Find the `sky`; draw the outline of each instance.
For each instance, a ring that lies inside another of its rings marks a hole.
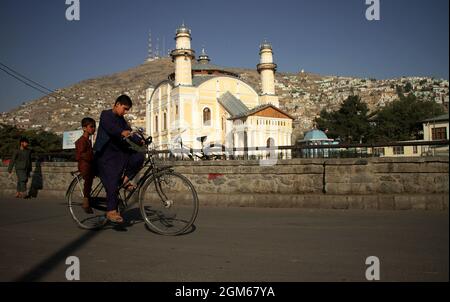
[[[63,88],[84,80],[125,70],[143,63],[147,55],[148,34],[151,29],[154,45],[158,36],[161,48],[164,39],[166,49],[174,48],[174,31],[184,22],[192,31],[192,47],[199,54],[203,45],[214,64],[229,67],[241,67],[255,69],[259,59],[259,45],[265,38],[272,43],[278,71],[295,73],[301,70],[326,75],[352,76],[384,79],[405,76],[426,76],[449,79],[449,0],[380,0],[380,21],[370,21],[366,20],[366,11],[370,6],[363,0],[183,0],[80,0],[80,21],[70,21],[66,20],[67,0],[0,0],[0,62],[48,88],[53,89]],[[8,111],[24,103],[43,96],[41,92],[36,91],[13,78],[0,69],[0,112]]]

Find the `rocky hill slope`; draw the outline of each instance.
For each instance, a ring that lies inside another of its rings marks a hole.
[[[145,115],[145,89],[156,85],[174,71],[174,65],[169,58],[156,59],[125,71],[93,79],[85,80],[63,89],[57,90],[56,94],[43,97],[25,104],[7,113],[0,113],[0,123],[12,124],[24,128],[30,128],[39,129],[61,133],[65,131],[78,129],[80,120],[87,115],[97,119],[101,111],[111,107],[116,97],[123,93],[130,95],[134,103],[129,119],[142,119]],[[313,127],[313,121],[319,114],[322,109],[335,110],[350,94],[359,94],[372,111],[383,106],[397,98],[397,86],[406,87],[418,96],[448,104],[448,81],[420,77],[385,80],[363,79],[349,77],[325,76],[304,72],[293,74],[280,72],[276,76],[276,85],[277,93],[280,97],[280,107],[295,117],[293,137],[294,140],[303,136],[303,132]],[[256,69],[228,68],[240,75],[242,79],[252,85],[258,92],[260,85],[260,79]]]

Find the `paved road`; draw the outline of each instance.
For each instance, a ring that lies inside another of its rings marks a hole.
[[[179,237],[166,237],[149,232],[142,223],[137,223],[124,230],[109,228],[97,232],[80,230],[72,223],[63,200],[20,200],[2,198],[0,204],[0,281],[24,280],[35,281],[65,281],[66,258],[73,255],[79,257],[81,264],[81,281],[285,281],[365,281],[366,261],[367,256],[376,256],[380,259],[381,281],[449,281],[449,212],[399,211],[355,211],[245,208],[201,208],[194,232]],[[132,213],[138,213],[137,209],[131,209]]]

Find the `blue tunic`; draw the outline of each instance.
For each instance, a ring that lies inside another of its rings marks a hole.
[[[140,153],[136,153],[130,150],[128,143],[122,139],[121,133],[125,130],[132,130],[122,115],[118,116],[111,110],[106,110],[101,113],[96,141],[94,145],[96,169],[99,176],[106,190],[108,203],[107,211],[116,210],[118,202],[118,189],[121,184],[122,174],[126,175],[129,179],[133,178],[142,166],[144,159],[144,155]]]

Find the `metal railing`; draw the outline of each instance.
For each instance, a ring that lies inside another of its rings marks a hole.
[[[339,144],[331,145],[319,144],[315,145],[307,144],[299,144],[291,146],[253,147],[227,148],[221,145],[219,146],[211,145],[207,148],[201,149],[185,148],[181,149],[159,150],[154,151],[161,160],[212,160],[216,159],[229,160],[256,160],[273,158],[280,159],[305,158],[353,158],[376,157],[429,156],[444,155],[448,156],[449,140],[441,140],[439,141],[424,141],[402,142],[377,143],[367,144]]]
[[[175,148],[170,150],[153,150],[153,154],[161,160],[248,160],[275,159],[310,158],[352,158],[385,157],[426,156],[449,155],[449,140],[442,140],[438,141],[424,141],[402,142],[379,143],[367,144],[349,144],[321,145],[299,144],[291,146],[252,147],[230,148],[220,145],[211,145],[205,148],[201,149],[186,148],[180,149]],[[75,162],[75,150],[56,150],[48,153],[32,153],[33,161],[48,162]],[[11,155],[0,156],[4,166],[11,157]]]

